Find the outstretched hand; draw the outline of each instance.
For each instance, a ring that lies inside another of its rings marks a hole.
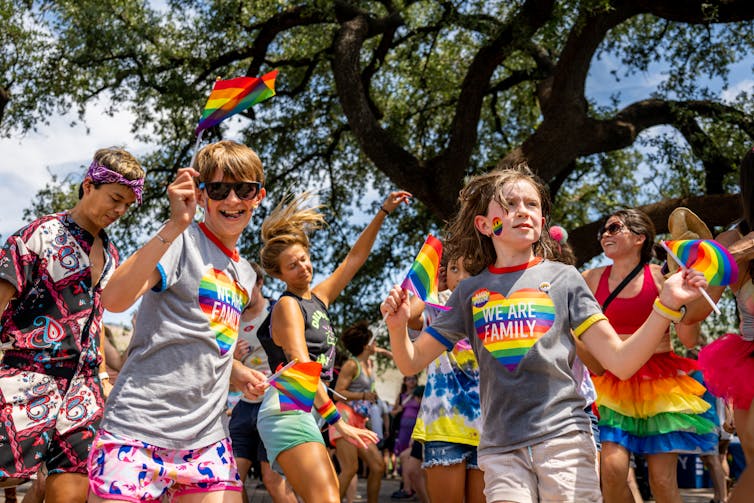
[[[397,207],[400,203],[409,204],[412,194],[406,191],[396,191],[390,193],[383,203],[382,206],[387,212],[392,213]]]
[[[168,187],[167,191],[170,204],[170,219],[181,228],[185,229],[193,220],[197,204],[197,198],[195,178],[199,176],[198,172],[192,168],[182,168],[178,170],[176,178]]]
[[[378,435],[370,430],[355,427],[348,424],[343,420],[339,420],[334,426],[335,428],[345,440],[359,448],[366,449],[368,443],[372,443],[376,444],[378,441]]]
[[[665,282],[662,290],[660,293],[660,299],[663,304],[673,309],[677,309],[702,295],[700,289],[705,289],[708,285],[703,273],[692,269],[685,268],[670,276]]]

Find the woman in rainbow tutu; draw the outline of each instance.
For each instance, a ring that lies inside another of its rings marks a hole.
[[[697,369],[696,362],[679,356],[672,351],[670,333],[666,333],[654,354],[632,377],[624,381],[608,372],[593,378],[597,393],[597,403],[600,415],[601,459],[601,473],[603,496],[607,503],[633,501],[627,482],[630,452],[645,455],[648,463],[651,490],[657,502],[681,502],[676,479],[677,453],[717,451],[717,441],[714,420],[707,411],[711,406],[701,398],[706,389],[688,374]],[[653,310],[653,302],[665,281],[660,266],[650,264],[655,235],[654,227],[648,216],[637,209],[619,210],[609,217],[597,235],[606,256],[613,261],[612,265],[588,270],[582,274],[616,332],[625,339],[644,323]],[[696,332],[678,323],[676,329],[682,341],[691,347],[696,344]]]

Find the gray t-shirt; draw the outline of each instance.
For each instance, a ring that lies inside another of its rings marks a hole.
[[[203,225],[194,223],[173,242],[157,266],[163,280],[143,296],[125,364],[107,401],[102,428],[116,434],[145,441],[156,446],[173,449],[191,449],[210,445],[228,436],[223,419],[234,348],[238,335],[240,315],[247,304],[256,276],[248,262],[224,247]]]
[[[460,283],[447,303],[453,309],[439,315],[426,330],[450,349],[462,338],[469,337],[479,365],[482,429],[479,447],[479,455],[502,453],[538,443],[572,431],[591,431],[590,422],[584,411],[585,401],[578,391],[578,383],[571,370],[575,352],[572,330],[577,337],[597,320],[605,319],[600,308],[580,274],[574,267],[546,261],[519,268],[498,269],[490,267],[479,274]]]

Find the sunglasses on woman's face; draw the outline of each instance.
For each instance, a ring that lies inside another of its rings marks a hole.
[[[238,198],[242,200],[250,200],[256,197],[259,193],[261,189],[261,182],[202,182],[198,185],[200,190],[206,190],[207,194],[210,199],[219,201],[227,198],[232,188]]]
[[[609,225],[600,229],[597,234],[598,241],[602,239],[606,233],[610,237],[622,232],[626,228],[624,224],[620,222],[614,222]]]

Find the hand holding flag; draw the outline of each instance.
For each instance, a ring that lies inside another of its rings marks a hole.
[[[735,260],[725,247],[713,240],[668,240],[660,243],[668,253],[683,269],[691,268],[703,273],[709,285],[714,286],[726,286],[737,281],[738,275],[738,267]],[[700,289],[701,293],[710,304],[716,313],[720,315],[720,311],[704,289]]]
[[[322,365],[316,362],[299,362],[295,359],[267,378],[268,382],[279,392],[280,412],[294,410],[311,411],[319,382]]]
[[[441,241],[430,234],[427,238],[419,253],[413,263],[406,277],[402,283],[401,287],[410,291],[418,296],[427,304],[441,310],[449,310],[449,308],[439,303],[438,292],[438,279],[440,264],[442,253],[442,245]]]

